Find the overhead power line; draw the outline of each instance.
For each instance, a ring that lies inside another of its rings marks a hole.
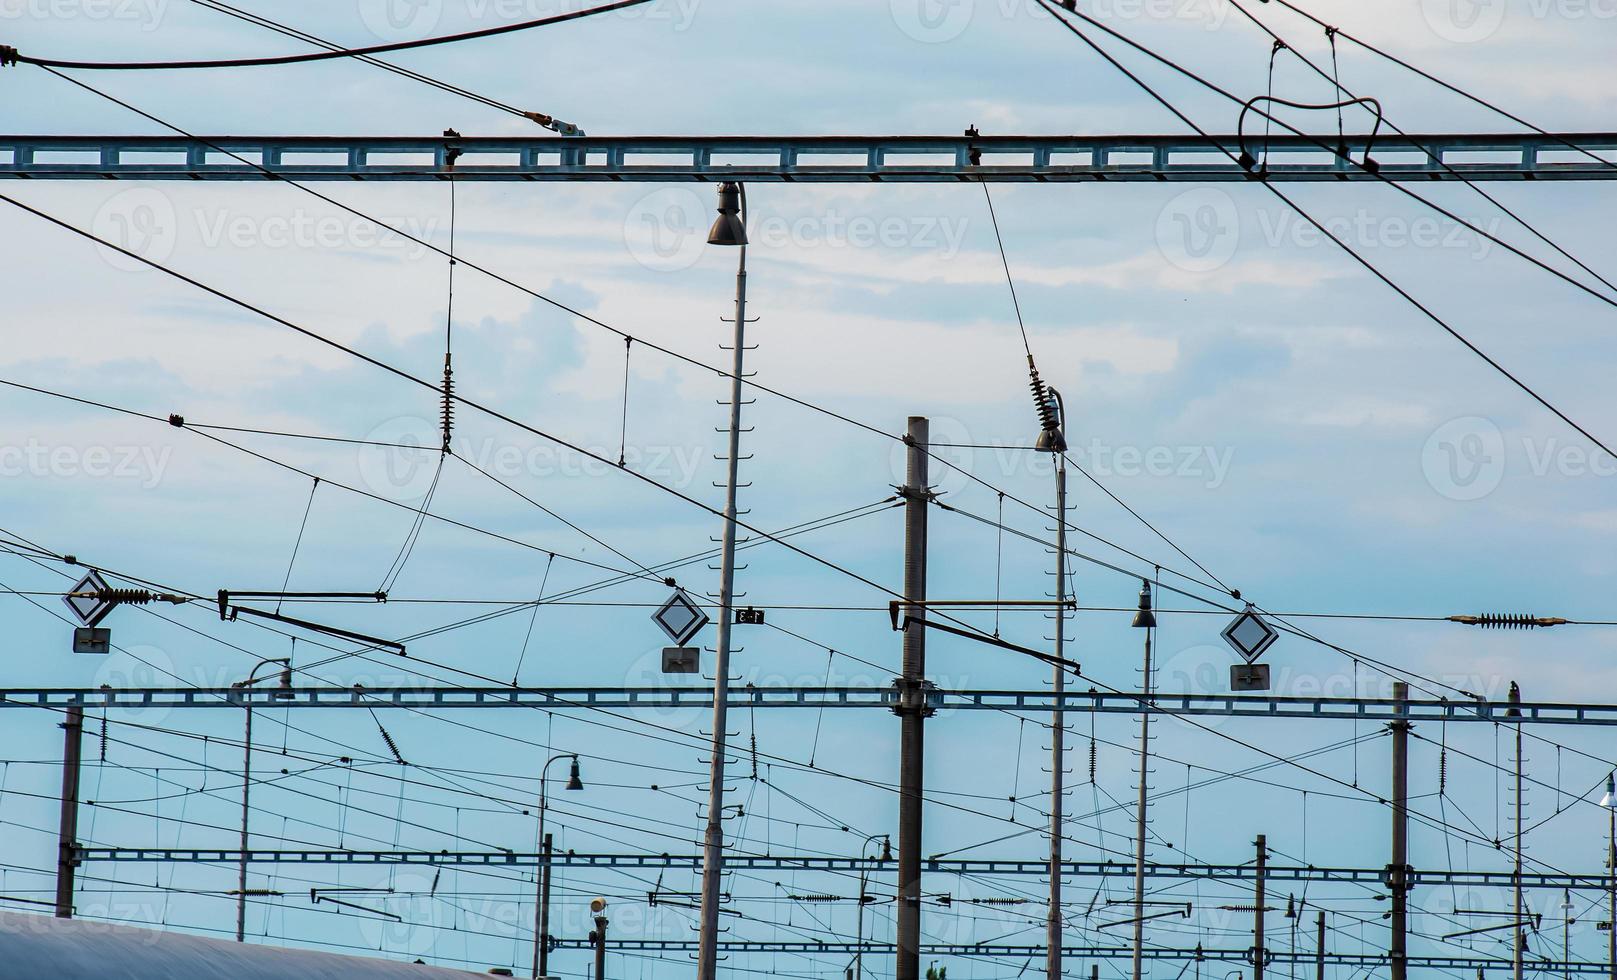
[[[495,98],[481,94],[424,73],[365,55],[355,55],[356,60],[504,112],[531,120],[549,128],[571,133],[572,128],[546,114],[526,111]],[[305,31],[217,0],[190,0],[196,4],[248,23],[267,28],[283,35],[299,39],[334,52],[342,52],[341,46]]]
[[[3,48],[5,62],[52,68],[87,70],[161,70],[263,67],[306,63],[345,58],[355,58],[462,42],[555,25],[645,4],[653,0],[618,0],[609,4],[522,22],[455,34],[355,48],[271,57],[246,59],[134,62],[105,62],[44,58],[22,54],[13,47]]]
[[[1468,338],[1326,226],[1269,181],[1260,181],[1262,186],[1339,247],[1358,264],[1532,399],[1614,459],[1617,455],[1606,443],[1555,405]],[[1185,124],[1206,139],[1207,132],[1135,73],[1129,69],[1058,12],[1047,0],[1040,0],[1041,6],[1058,22]],[[1080,12],[1068,12],[1202,85],[1229,97],[1233,96],[1180,65]],[[1529,257],[1532,261],[1607,304],[1617,305],[1615,301],[1568,277],[1563,273]],[[1503,246],[1522,255],[1507,243],[1499,242]],[[1224,154],[1234,158],[1226,148]]]

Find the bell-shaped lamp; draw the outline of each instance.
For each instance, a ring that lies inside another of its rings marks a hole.
[[[719,185],[718,216],[711,228],[708,240],[709,244],[723,246],[743,246],[748,243],[747,232],[741,212],[741,188],[737,182],[725,182]]]
[[[1142,580],[1142,586],[1139,594],[1137,611],[1132,623],[1133,628],[1154,628],[1157,624],[1152,608],[1152,600],[1149,581]]]

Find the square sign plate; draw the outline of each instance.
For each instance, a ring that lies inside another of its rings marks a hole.
[[[662,653],[662,669],[664,674],[694,674],[699,672],[699,650],[691,647],[664,647]]]
[[[1230,687],[1232,691],[1265,691],[1270,689],[1270,666],[1266,664],[1247,664],[1245,665],[1231,665],[1230,670]]]
[[[1248,607],[1222,631],[1223,638],[1249,663],[1253,662],[1278,639],[1279,634],[1262,619],[1252,608]]]
[[[675,643],[682,646],[709,622],[709,617],[693,603],[683,590],[677,590],[651,617]]]
[[[73,651],[77,653],[100,654],[110,654],[110,642],[111,630],[106,628],[81,627],[74,630]]]
[[[91,596],[79,595],[83,593],[106,592],[110,588],[97,571],[92,570],[77,582],[62,599],[74,616],[86,627],[94,627],[111,611],[115,603]]]

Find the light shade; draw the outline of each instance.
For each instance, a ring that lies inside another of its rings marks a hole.
[[[1152,608],[1152,601],[1149,582],[1142,579],[1142,585],[1139,595],[1137,611],[1132,623],[1134,628],[1152,628],[1157,625]]]
[[[583,790],[584,786],[581,780],[579,762],[576,756],[571,762],[569,778],[567,783],[565,789],[571,791]]]
[[[1054,453],[1064,453],[1067,449],[1067,445],[1063,431],[1059,428],[1042,430],[1035,443],[1035,451]]]
[[[1606,793],[1600,802],[1600,806],[1611,808],[1617,808],[1617,773],[1608,774],[1606,789]]]
[[[740,184],[733,182],[726,182],[719,185],[718,216],[711,229],[708,239],[708,244],[724,246],[742,246],[748,243],[747,233],[744,221],[741,215],[741,195]]]

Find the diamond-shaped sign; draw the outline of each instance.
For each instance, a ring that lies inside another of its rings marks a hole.
[[[683,590],[677,590],[651,617],[675,643],[682,646],[709,622],[709,617],[693,603]]]
[[[1222,631],[1222,637],[1249,663],[1253,663],[1271,645],[1278,639],[1279,633],[1271,627],[1249,606]]]
[[[99,623],[117,603],[99,598],[91,593],[104,593],[109,590],[109,586],[97,571],[91,570],[73,586],[63,600],[75,617],[86,627],[92,627]]]

